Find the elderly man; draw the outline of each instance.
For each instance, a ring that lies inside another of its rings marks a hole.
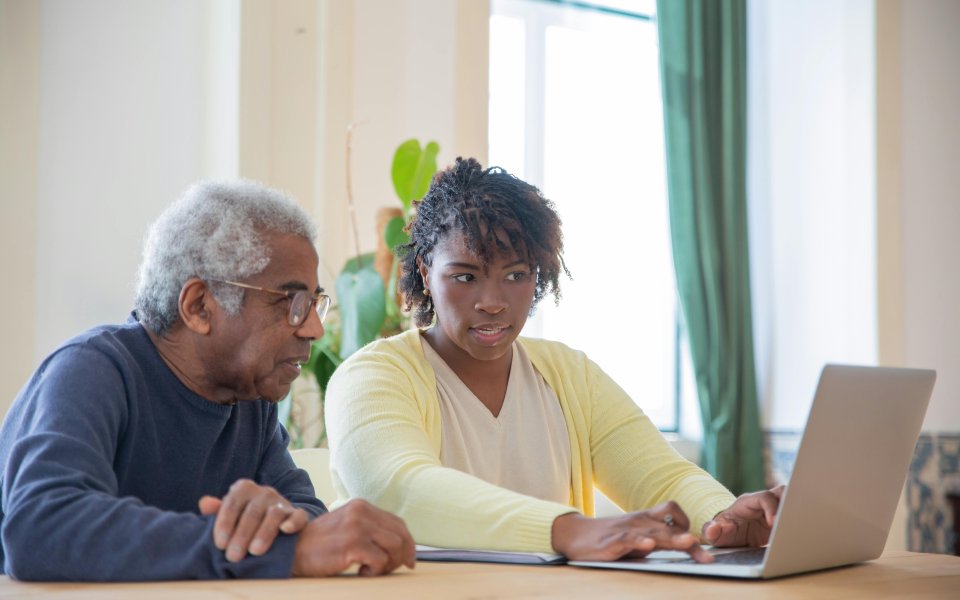
[[[284,397],[309,355],[311,341],[321,337],[329,299],[317,285],[318,258],[313,246],[314,228],[306,214],[291,200],[275,191],[244,182],[195,185],[154,223],[145,245],[135,309],[126,324],[98,327],[71,339],[46,359],[20,393],[0,430],[2,566],[6,574],[23,580],[142,580],[330,575],[359,563],[361,574],[381,574],[414,562],[414,543],[401,520],[360,500],[328,514],[304,471],[296,468],[287,450],[288,435],[278,421],[276,402]]]

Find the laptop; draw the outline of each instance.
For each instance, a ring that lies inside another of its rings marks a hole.
[[[936,378],[935,370],[826,365],[822,372],[787,489],[782,499],[767,548],[736,549],[708,548],[717,560],[710,564],[695,563],[683,552],[655,552],[643,559],[623,559],[609,562],[589,561],[569,561],[574,566],[755,579],[764,579],[852,564],[877,558],[882,554]]]

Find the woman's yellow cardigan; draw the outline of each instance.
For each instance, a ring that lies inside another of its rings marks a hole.
[[[403,518],[417,543],[435,546],[552,553],[551,528],[555,517],[577,510],[591,517],[594,511],[594,485],[626,511],[646,509],[669,499],[678,502],[690,518],[692,531],[698,535],[703,524],[734,501],[732,494],[702,470],[679,455],[621,388],[584,354],[559,343],[534,339],[520,339],[534,366],[558,397],[567,425],[571,454],[571,507],[512,492],[463,472],[440,465],[441,421],[435,374],[424,356],[418,329],[367,345],[340,366],[330,381],[326,392],[325,415],[331,453],[331,470],[339,504],[351,498],[362,498]]]

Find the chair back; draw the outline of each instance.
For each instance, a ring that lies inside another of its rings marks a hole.
[[[336,494],[334,490],[329,466],[330,460],[330,452],[328,448],[304,448],[291,450],[291,455],[296,465],[307,472],[315,489],[316,495],[329,507],[336,499]]]

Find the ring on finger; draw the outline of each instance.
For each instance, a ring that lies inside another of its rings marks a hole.
[[[668,513],[664,516],[663,521],[667,527],[672,527],[676,524],[672,515]]]

